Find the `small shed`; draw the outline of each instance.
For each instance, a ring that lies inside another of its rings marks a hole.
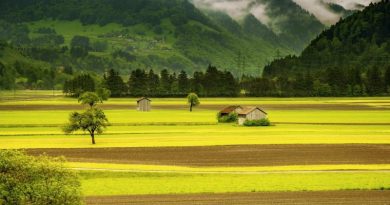
[[[238,123],[239,125],[243,125],[246,120],[258,120],[266,118],[268,114],[265,111],[258,107],[244,107],[243,109],[237,112],[238,116]]]
[[[219,112],[219,113],[221,117],[226,116],[233,112],[237,113],[241,111],[243,108],[243,107],[236,105],[232,105],[234,106],[230,106],[226,107]]]
[[[138,111],[147,112],[151,110],[151,100],[149,98],[143,97],[137,100],[137,109]]]

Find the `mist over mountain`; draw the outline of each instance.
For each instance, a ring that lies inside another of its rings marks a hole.
[[[285,1],[255,0],[191,0],[198,8],[202,9],[220,11],[230,15],[233,19],[239,20],[250,14],[255,16],[261,22],[266,25],[270,25],[274,20],[272,12],[272,4],[288,4],[288,2],[293,2],[316,17],[320,21],[326,25],[330,25],[335,23],[344,15],[343,11],[333,9],[328,5],[336,5],[345,10],[353,11],[360,10],[372,3],[380,1],[381,0],[289,0]]]

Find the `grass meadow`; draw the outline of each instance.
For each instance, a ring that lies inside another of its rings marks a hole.
[[[382,189],[386,187],[390,187],[390,173],[374,172],[350,173],[288,173],[254,174],[200,174],[156,173],[129,173],[107,172],[86,172],[81,175],[83,190],[86,195],[136,195],[159,194],[177,194],[200,193],[218,193],[241,192],[284,191],[298,191],[343,190],[357,189],[361,190],[370,189]]]

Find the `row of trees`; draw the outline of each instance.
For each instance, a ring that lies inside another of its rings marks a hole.
[[[298,73],[291,77],[284,77],[283,75],[276,77],[265,77],[259,78],[245,77],[241,82],[241,88],[247,91],[247,94],[251,96],[281,96],[285,97],[294,96],[378,96],[390,94],[390,66],[383,71],[376,66],[364,71],[361,69],[352,69],[346,70],[335,68],[329,68],[324,71],[313,74],[309,72],[304,72]]]
[[[103,76],[102,83],[98,85],[90,75],[86,74],[80,75],[75,77],[71,80],[65,82],[63,92],[72,96],[77,96],[82,93],[88,91],[94,91],[100,86],[105,88],[111,91],[111,95],[115,97],[124,96],[159,96],[163,97],[174,96],[185,96],[190,92],[194,92],[204,96],[237,96],[240,90],[238,82],[230,72],[226,71],[220,71],[215,67],[210,65],[206,71],[206,72],[197,71],[190,78],[187,73],[182,70],[178,75],[175,73],[169,73],[168,70],[163,70],[157,75],[152,69],[147,72],[145,70],[137,69],[132,71],[127,82],[125,82],[118,72],[112,69],[110,70]]]
[[[150,96],[165,97],[184,96],[191,92],[195,92],[202,96],[225,96],[232,97],[241,95],[252,96],[279,96],[283,97],[300,96],[378,96],[390,94],[390,66],[382,72],[378,67],[374,67],[367,70],[359,69],[350,69],[346,71],[335,68],[330,68],[320,73],[302,72],[290,77],[278,76],[280,77],[256,77],[244,76],[239,80],[233,77],[231,73],[227,71],[221,71],[213,66],[209,66],[206,72],[195,72],[190,78],[185,71],[181,71],[179,75],[163,70],[157,75],[152,69],[148,72],[139,69],[132,71],[128,81],[126,83],[117,71],[110,69],[100,81],[88,74],[79,75],[66,82],[64,86],[64,93],[73,96],[79,96],[81,93],[89,91],[93,92],[101,88],[105,88],[111,91],[111,95],[115,97],[126,96]]]

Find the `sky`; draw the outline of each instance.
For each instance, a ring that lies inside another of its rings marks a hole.
[[[272,20],[267,14],[267,5],[264,0],[192,0],[194,4],[198,7],[202,9],[206,9],[224,12],[233,18],[239,20],[244,17],[248,14],[252,14],[260,21],[267,26]],[[355,10],[360,8],[359,4],[366,6],[372,2],[377,2],[381,0],[291,0],[316,17],[321,22],[326,25],[330,25],[336,23],[340,19],[341,15],[329,9],[326,5],[326,3],[332,3],[337,4],[349,10]]]

